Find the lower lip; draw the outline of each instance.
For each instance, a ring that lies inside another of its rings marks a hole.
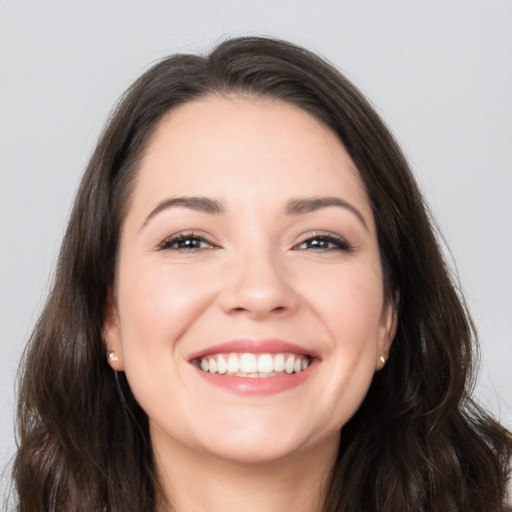
[[[214,386],[236,394],[247,396],[266,396],[281,393],[296,387],[305,382],[309,377],[313,375],[317,365],[317,360],[313,360],[307,368],[300,372],[291,374],[268,377],[255,378],[226,375],[213,374],[203,371],[196,367],[197,372],[205,381]]]

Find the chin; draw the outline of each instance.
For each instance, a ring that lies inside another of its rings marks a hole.
[[[264,442],[234,442],[232,441],[210,448],[209,451],[212,455],[227,462],[248,465],[257,465],[277,462],[295,454],[299,451],[299,447],[291,445],[288,443],[282,443],[270,441]]]
[[[296,454],[307,448],[311,437],[307,435],[304,428],[300,428],[296,425],[290,425],[285,422],[279,422],[269,418],[270,422],[261,421],[243,425],[239,424],[235,428],[227,426],[214,432],[210,431],[204,446],[210,453],[224,459],[239,463],[250,464],[260,464],[279,460]]]

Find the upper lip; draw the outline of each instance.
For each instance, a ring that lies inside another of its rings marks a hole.
[[[189,361],[200,359],[211,355],[223,353],[256,353],[260,354],[265,353],[293,353],[308,356],[311,358],[317,358],[318,356],[315,352],[293,343],[278,339],[235,339],[226,342],[208,347],[195,352],[189,355]]]

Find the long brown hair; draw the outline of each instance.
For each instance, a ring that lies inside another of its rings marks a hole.
[[[161,61],[138,79],[122,98],[111,117],[86,170],[78,192],[60,254],[53,287],[26,350],[20,370],[18,417],[18,450],[13,469],[19,512],[68,512],[154,512],[159,491],[146,416],[133,397],[123,373],[114,373],[107,363],[102,335],[103,313],[107,290],[113,285],[120,230],[142,154],[158,122],[171,108],[204,96],[244,94],[275,98],[295,105],[326,123],[339,137],[353,159],[366,186],[377,227],[386,296],[397,303],[398,329],[386,367],[376,374],[366,398],[353,418],[343,427],[340,449],[325,499],[323,512],[472,511],[502,510],[512,447],[511,435],[470,399],[476,334],[465,304],[444,262],[427,210],[406,162],[393,137],[367,101],[343,75],[314,54],[283,41],[256,37],[227,40],[206,56],[175,55]]]

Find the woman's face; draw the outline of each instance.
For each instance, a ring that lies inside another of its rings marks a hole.
[[[104,326],[107,345],[119,358],[110,364],[117,370],[124,370],[136,399],[148,415],[153,446],[158,451],[183,449],[237,461],[266,461],[326,447],[336,449],[341,428],[360,406],[375,372],[382,366],[378,357],[387,355],[393,335],[393,309],[383,298],[383,281],[374,221],[369,202],[354,163],[335,135],[312,116],[289,104],[261,99],[208,97],[179,107],[162,119],[146,150],[122,230],[116,284]]]

